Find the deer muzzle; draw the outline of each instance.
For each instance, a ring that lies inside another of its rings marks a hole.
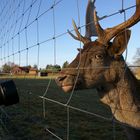
[[[73,76],[65,75],[61,76],[60,76],[55,79],[56,82],[58,86],[62,88],[64,92],[70,92],[72,90],[73,86],[74,80]]]

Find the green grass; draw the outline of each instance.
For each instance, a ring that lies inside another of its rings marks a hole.
[[[63,106],[47,101],[45,101],[45,118],[43,115],[43,100],[38,97],[43,95],[46,89],[50,79],[31,79],[29,78],[25,79],[21,79],[17,78],[15,81],[19,93],[20,99],[20,103],[9,107],[3,107],[6,111],[10,118],[5,118],[4,115],[2,119],[8,131],[5,131],[1,124],[0,131],[1,140],[58,140],[47,131],[46,132],[46,128],[48,129],[60,137],[65,140],[67,139],[67,108]],[[69,133],[69,139],[72,140],[113,140],[113,127],[112,122],[107,121],[96,117],[76,110],[70,109],[69,112],[70,116]],[[102,104],[99,99],[95,90],[92,89],[90,90],[75,91],[69,105],[78,108],[91,112],[99,114],[110,119],[111,115],[109,108]],[[52,79],[48,92],[45,97],[52,99],[65,104],[69,98],[71,94],[66,94],[59,88]],[[126,140],[122,128],[117,124],[115,124],[115,133],[116,139],[122,140]]]

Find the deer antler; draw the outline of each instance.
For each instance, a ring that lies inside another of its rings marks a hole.
[[[75,32],[77,36],[73,35],[68,29],[68,32],[73,38],[82,42],[84,43],[82,44],[85,44],[91,41],[89,38],[85,37],[82,36],[78,30],[78,26],[77,28],[76,24],[74,20],[72,21]]]
[[[96,0],[88,0],[88,3],[86,11],[86,28],[85,37],[90,38],[92,36],[97,36],[97,34],[93,19],[93,17],[92,16],[95,9],[95,4]]]
[[[97,0],[88,0],[88,2],[86,14],[86,33],[84,37],[80,34],[76,25],[73,19],[73,26],[75,31],[77,35],[78,36],[73,35],[68,29],[68,33],[75,39],[81,41],[85,44],[91,41],[91,36],[97,36],[96,30],[93,20],[92,15],[95,8],[95,1]]]
[[[94,12],[94,21],[96,29],[98,36],[98,41],[103,44],[107,44],[111,39],[119,33],[123,31],[128,28],[129,28],[135,24],[140,21],[140,0],[136,0],[136,10],[133,16],[126,21],[118,25],[111,28],[108,28],[104,30],[100,25],[98,21],[97,15],[95,9]]]

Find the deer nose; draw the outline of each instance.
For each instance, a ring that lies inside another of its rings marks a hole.
[[[59,87],[60,86],[62,85],[62,81],[68,76],[60,76],[56,78],[55,81]]]

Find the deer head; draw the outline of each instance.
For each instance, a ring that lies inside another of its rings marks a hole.
[[[79,49],[79,52],[75,59],[71,62],[67,68],[62,70],[59,77],[56,79],[56,83],[66,92],[70,92],[74,89],[96,88],[98,92],[101,101],[109,106],[111,110],[114,117],[120,122],[130,127],[126,130],[128,139],[133,140],[140,139],[140,132],[135,129],[140,129],[140,93],[139,95],[140,89],[137,80],[127,66],[124,59],[122,55],[125,50],[126,50],[127,46],[130,36],[131,32],[128,28],[134,25],[140,21],[140,0],[136,0],[136,10],[133,16],[126,21],[116,26],[111,28],[103,29],[100,25],[96,13],[94,5],[94,1],[89,0],[87,8],[86,20],[87,24],[86,29],[86,35],[84,36],[81,35],[74,21],[73,22],[74,29],[77,36],[73,35],[72,33],[68,31],[71,36],[75,39],[80,41],[84,44],[82,49]],[[98,39],[94,41],[91,40],[91,36],[96,35],[97,33]]]
[[[87,8],[86,20],[87,22],[86,31],[86,35],[84,36],[81,35],[74,21],[73,20],[73,25],[75,32],[77,36],[73,35],[72,33],[68,31],[71,36],[75,39],[81,41],[84,45],[74,60],[69,64],[68,68],[61,71],[61,76],[56,79],[57,84],[66,92],[68,92],[72,90],[75,83],[76,81],[76,85],[75,89],[88,88],[98,88],[109,83],[117,81],[119,79],[118,74],[118,67],[114,68],[114,65],[118,66],[118,62],[123,67],[125,64],[123,59],[122,54],[125,50],[127,48],[127,44],[129,40],[131,32],[127,29],[129,28],[138,22],[139,22],[140,18],[140,0],[136,0],[136,10],[134,14],[131,18],[124,22],[114,27],[105,29],[105,30],[100,26],[97,15],[95,9],[94,5],[93,7],[94,2],[89,1]],[[94,41],[91,41],[91,36],[96,34],[97,31],[98,39]],[[79,74],[77,81],[76,80],[75,82],[76,78],[78,72]],[[90,22],[93,24],[89,25],[89,23]],[[113,41],[112,42],[109,40],[113,39]]]

